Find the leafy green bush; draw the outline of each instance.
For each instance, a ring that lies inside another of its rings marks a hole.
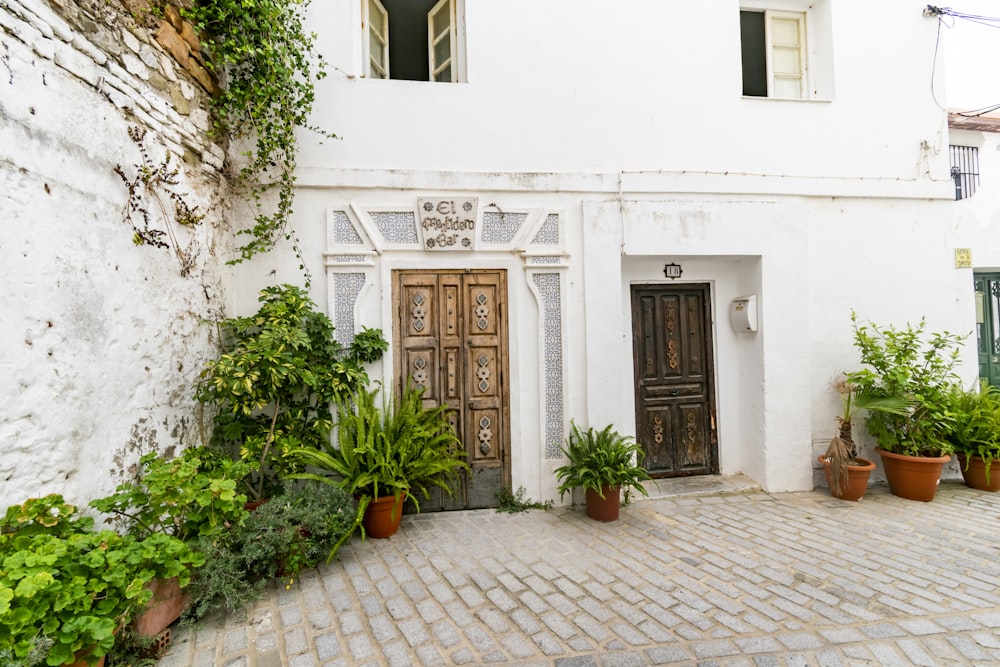
[[[160,532],[187,542],[199,537],[210,537],[240,524],[246,516],[246,495],[237,492],[237,485],[252,471],[253,465],[221,457],[204,448],[190,448],[174,459],[167,459],[155,453],[148,453],[140,459],[141,471],[137,481],[120,484],[114,495],[94,500],[89,504],[99,511],[114,514],[123,519],[123,529],[141,538]]]
[[[303,290],[290,284],[265,288],[258,298],[262,305],[255,315],[224,320],[220,326],[223,336],[223,354],[206,364],[197,387],[196,400],[215,409],[215,427],[210,444],[234,457],[257,462],[259,469],[247,486],[252,496],[259,499],[280,491],[282,477],[302,470],[287,453],[298,448],[321,448],[328,445],[332,423],[331,405],[369,382],[363,365],[379,359],[388,347],[379,330],[363,329],[346,351],[333,337],[334,327],[327,316],[319,312]]]
[[[570,463],[556,469],[555,473],[560,483],[558,487],[561,496],[576,487],[592,490],[604,498],[604,487],[618,487],[633,488],[644,495],[649,494],[640,482],[649,479],[648,472],[639,464],[644,454],[642,448],[629,436],[624,436],[616,432],[610,423],[600,432],[591,427],[583,432],[571,421],[571,430],[565,445],[560,449]]]
[[[189,620],[200,618],[217,609],[239,614],[245,606],[257,598],[263,585],[275,577],[286,579],[286,586],[291,585],[302,569],[314,567],[342,537],[352,531],[354,518],[354,501],[347,493],[338,488],[312,481],[297,485],[291,485],[282,493],[264,502],[226,536],[210,542],[203,541],[201,547],[208,553],[208,562],[191,586],[193,604],[186,616]]]
[[[177,538],[159,533],[142,540],[110,530],[93,531],[93,519],[78,515],[76,507],[68,504],[56,494],[9,508],[0,523],[0,646],[8,647],[16,660],[25,661],[49,644],[45,665],[60,665],[71,662],[75,654],[86,649],[91,658],[96,659],[106,654],[115,644],[115,632],[146,604],[152,594],[145,586],[153,579],[177,577],[183,586],[188,583],[192,569],[203,563],[203,557]]]
[[[854,344],[861,354],[861,362],[868,367],[848,374],[849,381],[861,392],[875,398],[896,396],[905,398],[912,407],[903,414],[884,411],[869,411],[864,422],[880,448],[892,453],[914,456],[939,456],[951,453],[952,444],[948,437],[955,425],[955,415],[952,411],[950,395],[961,380],[954,368],[958,361],[963,337],[948,332],[932,333],[926,331],[926,322],[922,319],[917,326],[907,324],[905,328],[879,327],[873,323],[859,324],[856,314],[852,312],[851,318],[854,331]]]

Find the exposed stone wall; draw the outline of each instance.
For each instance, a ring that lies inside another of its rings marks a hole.
[[[195,56],[197,40],[182,24],[133,12],[112,0],[0,0],[0,348],[0,509],[27,496],[58,492],[79,503],[110,491],[141,452],[187,446],[200,441],[193,385],[205,360],[216,353],[216,333],[209,323],[224,313],[228,252],[228,189],[221,175],[226,151],[210,139],[206,92],[214,83]],[[171,248],[133,245],[133,229],[123,217],[129,195],[124,179],[134,179],[145,159],[129,130],[142,132],[150,166],[177,166],[176,185],[138,191],[137,225],[144,209]],[[167,189],[206,217],[196,226],[179,225]]]

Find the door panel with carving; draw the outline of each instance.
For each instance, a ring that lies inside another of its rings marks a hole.
[[[654,478],[718,473],[718,455],[714,418],[714,366],[712,354],[710,299],[709,285],[634,285],[631,292],[632,307],[637,439],[646,453],[644,464]]]
[[[394,298],[397,309],[396,338],[396,376],[402,382],[408,377],[417,385],[425,387],[425,405],[447,404],[451,409],[452,424],[462,441],[471,470],[463,476],[452,498],[436,490],[429,500],[419,499],[421,511],[440,509],[468,509],[497,506],[497,491],[509,485],[509,418],[507,378],[506,297],[505,271],[482,270],[478,271],[394,271]]]

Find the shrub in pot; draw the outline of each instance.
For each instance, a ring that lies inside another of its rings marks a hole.
[[[849,374],[850,381],[861,391],[874,397],[902,396],[910,402],[910,409],[904,414],[881,411],[868,412],[865,425],[877,443],[891,491],[894,495],[915,500],[929,501],[934,498],[943,466],[950,458],[953,447],[949,437],[955,425],[955,416],[951,409],[951,396],[960,379],[955,370],[963,337],[947,332],[928,332],[923,318],[917,325],[908,324],[902,328],[858,322],[856,314],[852,312],[854,343],[866,368]]]
[[[223,353],[206,364],[199,381],[195,398],[214,412],[214,427],[210,444],[234,458],[257,462],[258,467],[248,482],[247,491],[257,501],[281,491],[281,479],[288,474],[301,471],[287,453],[299,447],[319,448],[329,441],[332,420],[331,405],[369,382],[363,365],[379,360],[388,346],[380,330],[363,328],[346,349],[334,339],[334,326],[328,317],[319,311],[303,289],[289,285],[267,287],[259,293],[260,308],[253,316],[225,319],[220,324]]]
[[[591,427],[584,431],[580,430],[575,423],[571,421],[571,430],[565,445],[561,449],[569,463],[556,469],[555,473],[560,483],[558,487],[561,496],[576,487],[582,487],[586,493],[587,515],[600,521],[613,521],[619,517],[620,495],[622,487],[636,490],[645,495],[649,495],[640,481],[649,479],[648,473],[641,465],[643,450],[631,437],[619,434],[610,423],[600,432]]]
[[[335,447],[329,443],[317,448],[300,447],[289,452],[299,463],[334,474],[336,478],[314,473],[295,474],[291,477],[314,479],[339,486],[359,500],[354,526],[362,526],[367,535],[371,526],[364,526],[366,512],[372,502],[390,498],[387,514],[396,528],[401,517],[403,500],[408,496],[419,513],[418,491],[428,498],[430,488],[436,486],[451,494],[452,485],[460,470],[469,470],[463,458],[465,454],[449,423],[447,406],[424,407],[421,390],[408,382],[398,400],[391,397],[377,401],[379,390],[358,389],[349,400],[339,400]],[[380,532],[377,536],[388,537]],[[394,532],[392,525],[387,530]]]
[[[957,456],[965,483],[970,488],[991,491],[1000,491],[1000,475],[992,476],[991,465],[1000,457],[1000,389],[983,382],[979,391],[964,391],[957,387],[953,394],[952,409],[955,415],[954,426],[948,437]]]
[[[193,568],[201,564],[202,557],[177,538],[160,533],[141,540],[132,535],[121,535],[112,530],[94,530],[93,519],[79,514],[76,507],[67,503],[58,495],[51,495],[9,508],[0,522],[0,646],[8,647],[16,660],[24,660],[46,646],[45,665],[71,664],[81,654],[93,662],[100,659],[115,645],[115,633],[149,600],[151,593],[145,586],[155,578],[177,578],[187,584]]]

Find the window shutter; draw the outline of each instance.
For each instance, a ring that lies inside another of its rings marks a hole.
[[[806,68],[805,49],[805,15],[800,13],[766,11],[766,39],[770,55],[768,59],[769,77],[769,97],[792,99],[805,99]]]
[[[364,21],[367,26],[368,50],[368,76],[372,78],[385,79],[389,78],[388,12],[379,0],[366,0]]]
[[[431,81],[457,82],[456,53],[457,36],[456,31],[456,9],[455,0],[441,0],[428,12],[428,36],[430,75]]]

